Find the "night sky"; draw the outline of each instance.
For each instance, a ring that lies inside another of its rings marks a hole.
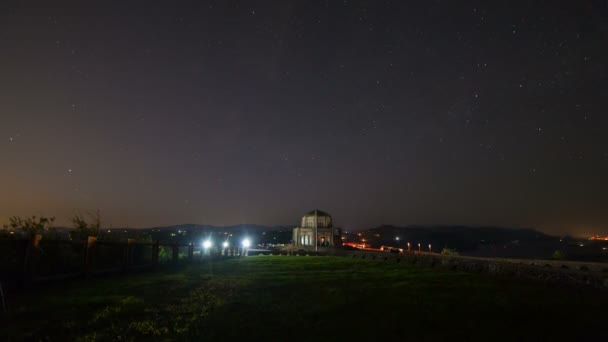
[[[267,224],[297,224],[304,213],[317,207],[332,214],[337,225],[353,230],[384,224],[459,224],[534,227],[549,233],[591,234],[608,232],[608,1],[399,1],[188,1],[123,1],[1,1],[0,12],[0,223],[7,223],[10,215],[57,215],[58,224],[67,224],[74,212],[100,209],[105,226],[145,227],[185,223],[225,225],[246,223]]]

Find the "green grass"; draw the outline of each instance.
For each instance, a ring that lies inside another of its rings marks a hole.
[[[28,338],[58,341],[131,340],[279,340],[324,341],[397,339],[402,340],[562,340],[568,338],[579,340],[591,337],[603,337],[608,309],[608,296],[602,292],[571,289],[465,273],[411,267],[402,264],[334,257],[259,256],[191,265],[180,269],[96,279],[78,280],[23,294],[11,300],[11,313],[2,319],[9,337],[14,340]]]

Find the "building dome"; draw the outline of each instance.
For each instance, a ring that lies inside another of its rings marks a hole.
[[[309,212],[305,215],[305,217],[308,216],[315,216],[315,215],[319,217],[331,217],[331,215],[323,211],[316,209]]]
[[[327,213],[323,211],[319,210],[314,210],[307,213],[302,218],[301,228],[332,228],[332,217]]]

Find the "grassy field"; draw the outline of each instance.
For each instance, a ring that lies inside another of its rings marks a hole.
[[[395,339],[400,340],[545,340],[581,340],[604,337],[608,315],[608,296],[602,292],[555,288],[544,285],[463,273],[410,267],[402,264],[334,257],[257,256],[246,258],[210,262],[156,272],[73,281],[22,294],[10,301],[10,313],[1,319],[2,331],[10,341],[26,339],[59,341],[132,340],[277,340],[326,341]]]

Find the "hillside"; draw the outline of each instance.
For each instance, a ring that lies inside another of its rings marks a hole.
[[[407,242],[412,243],[412,249],[417,249],[420,242],[422,250],[427,250],[430,243],[434,251],[440,251],[444,248],[454,249],[462,254],[492,256],[501,256],[540,257],[550,255],[559,245],[559,238],[548,235],[533,229],[525,229],[498,227],[444,226],[427,226],[417,225],[401,227],[389,225],[383,225],[360,233],[349,233],[347,238],[353,240],[364,239],[373,247],[385,245],[407,248]]]

